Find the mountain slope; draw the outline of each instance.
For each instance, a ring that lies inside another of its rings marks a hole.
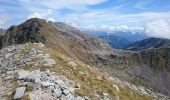
[[[3,35],[4,35],[6,31],[4,29],[0,29],[0,49],[2,47],[2,43]]]
[[[139,41],[129,44],[126,48],[132,50],[142,50],[156,48],[165,47],[170,45],[170,40],[166,39],[158,38],[149,38]]]
[[[32,18],[21,24],[17,26],[13,26],[7,30],[3,40],[2,41],[3,47],[8,46],[12,44],[18,44],[30,42],[34,42],[38,43],[40,42],[45,44],[49,46],[50,47],[54,48],[60,52],[61,52],[66,55],[75,58],[77,58],[87,63],[88,63],[92,62],[89,55],[91,53],[98,53],[105,52],[105,50],[111,50],[111,49],[107,44],[100,40],[95,37],[89,36],[86,34],[80,31],[65,24],[61,23],[55,23],[47,22],[44,20],[36,18]]]
[[[131,73],[129,74],[134,75],[145,81],[145,86],[151,87],[157,91],[158,91],[166,95],[170,96],[170,86],[169,88],[170,80],[170,47],[161,47],[163,48],[150,49],[139,52],[132,53],[130,56],[128,61],[131,61],[130,67],[128,73]]]

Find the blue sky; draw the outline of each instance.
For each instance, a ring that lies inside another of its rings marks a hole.
[[[169,26],[170,20],[170,0],[0,0],[0,14],[1,12],[0,21],[0,27],[3,28],[8,28],[9,26],[18,24],[25,21],[27,19],[34,17],[42,18],[47,20],[60,22],[64,22],[81,29],[110,30],[116,30],[122,29],[126,30],[131,29],[138,29],[140,30],[147,29],[148,33],[150,31],[162,31],[170,33],[170,24]],[[165,29],[166,27],[166,31],[162,30],[158,30],[155,28],[160,27],[160,25],[156,25],[155,24],[159,23],[162,24],[161,27]],[[153,27],[153,23],[154,25],[157,27]]]

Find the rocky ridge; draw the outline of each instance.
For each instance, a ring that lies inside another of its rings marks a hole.
[[[30,87],[32,87],[32,91],[31,91],[27,93],[26,92],[26,96],[27,94],[31,100],[40,100],[44,99],[51,100],[85,100],[85,97],[75,96],[74,92],[74,88],[69,86],[69,85],[66,85],[66,83],[68,84],[68,81],[65,81],[65,82],[57,75],[53,72],[50,72],[49,70],[42,72],[40,70],[36,70],[29,72],[31,71],[20,70],[16,70],[18,71],[7,72],[7,76],[10,77],[14,77],[16,78],[18,83],[21,87],[16,88],[15,93],[13,99],[19,99],[23,97],[25,95],[24,92]],[[21,90],[18,90],[19,89]]]
[[[69,81],[65,80],[65,82],[57,75],[53,72],[51,72],[48,70],[44,72],[42,72],[39,70],[34,70],[30,72],[31,71],[19,70],[22,68],[26,66],[31,65],[35,67],[41,65],[47,66],[51,66],[54,64],[56,64],[55,60],[52,59],[48,53],[44,53],[43,51],[33,48],[27,51],[26,50],[26,46],[30,45],[28,44],[24,44],[22,45],[18,45],[14,46],[14,45],[7,48],[3,48],[0,52],[1,60],[0,58],[1,78],[7,81],[12,80],[10,79],[16,80],[17,86],[13,99],[16,100],[21,98],[25,98],[27,97],[23,97],[28,95],[31,100],[38,100],[42,99],[53,100],[85,100],[85,98],[79,96],[75,96],[74,93],[74,88],[67,85]],[[24,93],[28,87],[32,87],[33,89],[32,91],[25,94]],[[38,44],[34,44],[41,48],[45,47],[44,46],[44,45],[40,43]],[[21,55],[24,53],[26,55]],[[0,96],[0,98],[4,98],[2,97]],[[14,83],[16,82],[11,82]]]
[[[28,98],[32,100],[48,99],[55,100],[94,100],[102,99],[105,100],[110,100],[114,99],[116,100],[128,98],[130,100],[133,98],[140,99],[167,98],[162,95],[151,92],[146,92],[144,88],[134,87],[134,85],[128,85],[127,83],[121,82],[122,85],[118,85],[121,81],[113,79],[106,79],[109,77],[103,73],[97,70],[97,68],[95,72],[95,68],[88,67],[84,67],[89,65],[84,64],[78,65],[82,62],[72,61],[70,58],[68,63],[67,69],[63,66],[57,65],[59,64],[58,60],[53,57],[49,50],[45,51],[46,47],[41,43],[36,43],[32,44],[27,42],[27,44],[15,45],[10,46],[6,48],[4,48],[0,51],[1,61],[0,67],[1,69],[1,77],[0,81],[2,81],[0,85],[0,98],[5,99],[8,97],[15,99],[20,98],[24,98],[24,99]],[[82,94],[83,91],[89,92],[89,94]],[[131,92],[132,97],[126,97],[126,95],[130,95]],[[60,70],[56,71],[55,68],[59,68],[60,66]],[[75,74],[76,73],[74,77],[69,77]],[[94,85],[96,87],[89,87]],[[5,90],[7,92],[1,92]],[[64,69],[62,74],[62,69]],[[90,82],[90,85],[87,84]],[[57,54],[61,57],[61,55]]]

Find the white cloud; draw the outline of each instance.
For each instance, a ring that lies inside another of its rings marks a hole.
[[[36,18],[47,19],[45,20],[55,22],[55,18],[51,17],[52,13],[52,10],[48,9],[50,10],[47,10],[45,13],[45,11],[41,13],[37,12],[34,13],[29,15],[28,18],[28,19],[36,17]]]
[[[55,18],[50,17],[46,19],[48,20],[49,21],[55,22]]]
[[[22,3],[24,7],[25,6],[27,9],[32,10],[34,7],[34,11],[35,9],[39,9],[41,6],[41,10],[44,6],[44,8],[59,10],[60,9],[67,8],[72,9],[83,8],[90,5],[94,5],[102,3],[108,0],[17,0]]]
[[[52,10],[48,9],[50,10],[45,11],[41,13],[37,12],[33,12],[35,13],[29,15],[28,18],[33,18],[34,17],[41,18],[45,18],[51,15],[52,14]]]
[[[127,32],[131,32],[144,31],[144,28],[142,27],[130,27],[126,25],[115,26],[111,25],[100,25],[90,24],[92,25],[87,25],[87,26],[80,28],[83,30],[99,31],[104,31],[109,33],[110,32],[115,32],[120,31]]]
[[[8,16],[2,15],[0,17],[0,25],[2,25],[6,23],[10,18]]]
[[[123,25],[134,25],[138,24],[138,26],[142,26],[147,22],[154,21],[152,20],[165,19],[170,19],[170,12],[146,12],[138,13],[126,14],[116,13],[111,10],[102,10],[98,11],[98,10],[96,11],[90,10],[86,12],[74,13],[69,14],[61,18],[60,20],[66,20],[75,21],[79,20],[80,23],[85,24],[87,24],[83,26],[86,26],[90,24],[95,24],[93,23],[100,25],[106,24],[107,25],[114,25],[118,26]]]
[[[137,2],[134,6],[134,7],[142,10],[146,9],[149,4],[153,2],[153,0],[144,0]]]
[[[166,38],[170,39],[170,22],[162,19],[158,20],[152,22],[148,22],[146,25],[145,29],[148,36],[155,37]]]

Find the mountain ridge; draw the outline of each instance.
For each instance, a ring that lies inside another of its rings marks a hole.
[[[140,50],[144,50],[148,49],[157,48],[165,47],[170,45],[170,40],[169,39],[157,38],[152,37],[150,38],[144,39],[140,41],[137,41],[126,46],[127,49],[132,50],[136,50],[136,51]]]

